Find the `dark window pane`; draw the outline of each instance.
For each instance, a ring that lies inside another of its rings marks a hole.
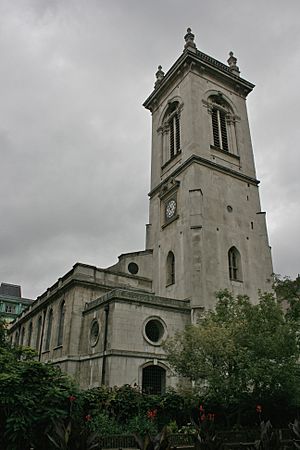
[[[166,374],[165,370],[161,367],[157,365],[152,365],[144,368],[143,370],[142,389],[144,393],[159,395],[164,393],[165,387],[166,378]]]
[[[218,111],[217,109],[213,109],[212,112],[212,118],[213,136],[214,146],[220,148],[219,128],[218,121]]]

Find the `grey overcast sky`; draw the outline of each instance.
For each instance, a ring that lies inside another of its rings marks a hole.
[[[257,85],[248,99],[248,109],[262,202],[262,210],[266,211],[275,272],[294,277],[300,270],[299,196],[300,188],[299,166],[300,154],[300,0],[251,0],[190,0],[186,2],[175,0],[0,0],[0,150],[1,154],[0,201],[0,281],[21,284],[23,296],[35,298],[78,262],[104,267],[115,263],[119,254],[144,248],[144,226],[147,222],[150,163],[150,113],[142,108],[142,103],[152,90],[157,66],[161,63],[165,72],[182,52],[186,28],[191,26],[198,49],[223,62],[227,60],[229,51],[234,50],[243,77]]]

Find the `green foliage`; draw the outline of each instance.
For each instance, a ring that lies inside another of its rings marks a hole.
[[[166,427],[164,427],[160,432],[154,436],[147,434],[143,437],[137,434],[135,434],[135,438],[137,443],[140,450],[168,450],[170,449],[170,445],[168,436],[168,432]]]
[[[273,287],[276,293],[278,300],[286,311],[287,317],[292,320],[299,322],[300,320],[300,275],[294,280],[292,280],[288,277],[281,277],[277,275],[274,279],[274,283]]]
[[[128,385],[123,385],[125,386],[110,388],[103,386],[82,392],[80,397],[83,404],[84,415],[90,414],[94,421],[100,411],[101,416],[100,421],[104,418],[103,413],[105,413],[105,417],[111,421],[106,423],[105,428],[115,429],[115,433],[122,432],[129,433],[147,431],[155,433],[173,420],[180,426],[188,422],[191,406],[196,401],[192,398],[186,398],[173,390],[168,390],[164,395],[146,395],[140,392],[137,388],[133,388]],[[148,416],[148,411],[156,410],[155,420],[151,421]]]
[[[157,423],[148,419],[147,416],[141,414],[133,417],[131,419],[126,427],[126,431],[125,432],[129,434],[138,434],[143,436],[147,434],[151,435],[152,436],[156,434],[158,430]]]
[[[287,316],[272,294],[262,295],[257,305],[251,304],[249,298],[244,296],[233,297],[228,291],[223,291],[218,294],[218,301],[215,311],[208,312],[198,325],[187,327],[183,332],[168,340],[165,346],[169,361],[177,373],[196,382],[198,393],[208,404],[218,405],[219,411],[226,412],[227,420],[232,413],[238,423],[243,409],[253,408],[257,401],[272,408],[286,406],[300,406],[298,359],[299,355],[298,324]]]
[[[68,397],[77,390],[73,383],[68,376],[62,374],[60,370],[54,366],[40,363],[34,359],[35,352],[28,348],[12,347],[4,340],[0,338],[0,396],[1,400],[0,409],[0,448],[19,449],[27,449],[30,445],[35,443],[39,446],[46,440],[45,432],[50,423],[68,415]]]
[[[99,438],[99,434],[88,429],[88,427],[78,427],[79,424],[70,417],[64,421],[62,420],[53,422],[51,429],[47,432],[47,436],[50,442],[54,447],[55,449],[64,450],[94,450],[100,448]]]
[[[268,422],[261,422],[260,426],[261,428],[261,432],[260,439],[255,442],[254,449],[261,450],[279,450],[283,448],[283,447],[280,440],[279,431],[274,429],[270,421],[266,421]]]
[[[91,416],[91,420],[88,423],[88,427],[91,431],[95,432],[97,431],[101,433],[101,436],[120,434],[124,433],[123,425],[120,425],[114,417],[110,417],[108,413],[104,411],[96,413],[94,416]]]
[[[295,419],[294,422],[289,424],[289,428],[290,428],[293,434],[294,439],[293,440],[294,447],[299,450],[300,448],[300,424],[299,420]]]

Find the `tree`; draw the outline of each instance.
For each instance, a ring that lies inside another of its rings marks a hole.
[[[294,280],[288,277],[283,277],[283,278],[278,275],[274,276],[274,283],[273,287],[276,293],[277,298],[280,303],[285,310],[288,317],[293,320],[300,321],[300,275]]]
[[[27,450],[32,443],[37,448],[45,447],[47,443],[46,431],[50,429],[52,423],[58,420],[65,419],[69,413],[69,398],[76,390],[75,385],[67,375],[62,374],[60,369],[49,364],[44,364],[35,360],[36,353],[31,348],[13,347],[5,340],[4,324],[0,322],[0,445],[1,449],[9,448],[11,450],[17,449]]]
[[[217,294],[218,302],[215,310],[207,312],[197,325],[188,326],[185,330],[166,342],[165,347],[169,362],[178,374],[194,381],[201,398],[227,412],[231,410],[238,423],[244,409],[254,408],[256,403],[263,404],[271,410],[275,408],[296,407],[300,404],[298,366],[299,353],[298,324],[294,319],[287,315],[271,294],[262,295],[258,304],[253,305],[247,296],[234,297],[226,290]]]

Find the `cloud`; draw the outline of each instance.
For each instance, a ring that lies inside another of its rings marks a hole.
[[[299,31],[297,23],[300,11],[299,2],[292,2],[283,11],[281,2],[272,2],[272,7],[255,1],[250,4],[233,0],[224,5],[223,1],[213,1],[209,4],[192,0],[187,7],[177,0],[144,2],[133,0],[108,2],[90,1],[36,1],[12,2],[6,0],[0,4],[1,37],[0,42],[0,107],[1,197],[0,268],[2,281],[22,284],[24,296],[35,297],[52,284],[78,261],[104,267],[114,263],[119,253],[144,248],[144,225],[147,221],[150,162],[151,119],[148,111],[143,110],[142,103],[152,90],[157,66],[162,63],[165,72],[182,51],[184,30],[190,25],[194,30],[198,48],[225,62],[230,49],[235,51],[243,76],[258,84],[248,101],[250,121],[258,174],[262,181],[261,191],[263,208],[268,211],[268,222],[276,272],[294,275],[300,271],[297,250],[299,246],[299,179],[298,172],[299,158],[297,146],[299,139]]]

